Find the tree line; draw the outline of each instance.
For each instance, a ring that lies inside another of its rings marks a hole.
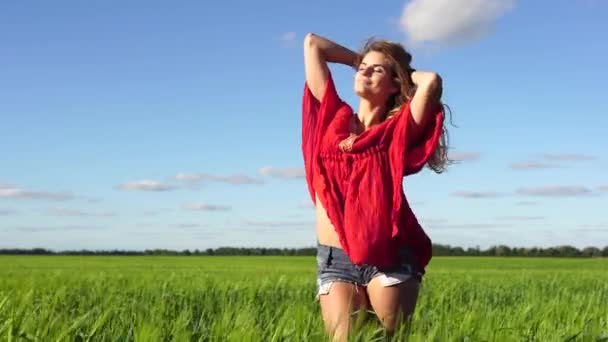
[[[296,248],[273,248],[251,247],[220,247],[214,249],[176,250],[162,249],[134,250],[68,250],[56,251],[43,248],[23,249],[0,249],[0,255],[87,255],[102,256],[106,255],[121,256],[143,256],[147,255],[164,256],[282,256],[316,256],[316,247]],[[486,249],[474,248],[464,248],[456,246],[433,244],[433,256],[506,256],[529,257],[608,257],[608,245],[602,249],[595,247],[587,247],[580,249],[569,245],[543,248],[537,247],[511,247],[504,245],[493,246]]]

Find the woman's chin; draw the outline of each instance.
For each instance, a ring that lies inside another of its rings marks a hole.
[[[371,93],[369,90],[362,87],[355,87],[354,91],[355,93],[358,97],[366,99],[371,97],[372,94]]]

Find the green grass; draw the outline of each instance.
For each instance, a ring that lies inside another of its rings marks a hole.
[[[318,305],[315,301],[315,259],[311,257],[146,257],[0,256],[0,340],[13,341],[319,341],[325,340]],[[436,257],[428,269],[408,340],[419,341],[608,341],[608,259],[565,259]],[[356,332],[351,340],[381,340],[377,325],[372,322]]]

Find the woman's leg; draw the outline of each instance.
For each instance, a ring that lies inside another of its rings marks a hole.
[[[416,276],[412,276],[406,280],[395,284],[391,284],[391,279],[382,274],[373,278],[368,285],[367,290],[371,306],[389,334],[392,334],[399,323],[409,323],[415,310],[418,296],[420,283]]]
[[[352,313],[361,309],[365,310],[368,306],[366,293],[364,288],[349,282],[344,282],[336,281],[329,284],[325,285],[324,293],[320,294],[319,299],[326,331],[329,336],[332,336],[334,341],[346,341],[352,322]]]

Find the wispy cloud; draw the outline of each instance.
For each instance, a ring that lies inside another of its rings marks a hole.
[[[597,159],[596,158],[595,156],[577,153],[570,153],[568,154],[544,154],[543,157],[544,159],[556,161],[585,161]]]
[[[64,201],[68,200],[72,200],[76,198],[71,192],[57,192],[39,191],[35,191],[16,186],[9,184],[4,183],[0,183],[0,198],[30,199],[39,200]]]
[[[500,17],[512,9],[515,4],[515,0],[410,0],[404,7],[400,20],[401,30],[407,34],[410,44],[429,43],[446,46],[461,44],[477,40],[487,35],[493,31],[495,23]]]
[[[565,162],[580,162],[593,160],[597,157],[589,155],[577,153],[563,153],[561,154],[545,154],[535,157],[537,159],[532,159],[516,162],[509,164],[509,167],[516,170],[546,169],[553,168],[558,168],[563,167]]]
[[[543,220],[546,218],[543,216],[536,216],[530,215],[532,216],[520,215],[514,215],[512,216],[500,216],[496,218],[497,220],[504,221],[534,221]]]
[[[608,228],[578,228],[576,229],[571,229],[570,231],[574,233],[604,233],[608,234]]]
[[[602,185],[598,187],[598,190],[601,192],[608,192],[608,185]]]
[[[203,174],[193,173],[188,174],[186,173],[178,173],[174,178],[175,180],[185,182],[196,182],[201,181],[204,176]]]
[[[77,209],[72,208],[58,207],[48,209],[47,213],[52,216],[67,217],[113,217],[118,215],[114,212],[109,211],[93,212],[88,212]]]
[[[163,183],[163,182],[155,180],[138,180],[134,181],[127,182],[116,187],[121,190],[136,191],[145,191],[162,192],[174,190],[175,186]]]
[[[262,180],[256,179],[246,175],[240,174],[236,174],[234,175],[223,176],[213,175],[207,175],[207,179],[211,181],[232,184],[240,185],[249,184],[261,184],[265,183]]]
[[[299,205],[298,204],[298,208],[303,209],[315,209],[315,205],[312,203],[310,199],[306,200],[301,201]]]
[[[231,206],[222,205],[218,205],[205,203],[187,203],[182,206],[182,208],[186,210],[201,211],[228,211],[232,209]]]
[[[516,162],[509,164],[510,169],[520,170],[541,169],[558,168],[561,166],[554,164],[548,163],[541,161],[529,160],[525,160],[527,161]]]
[[[174,178],[175,180],[188,183],[195,183],[203,181],[219,182],[223,183],[239,185],[250,184],[264,184],[263,180],[257,179],[243,174],[223,175],[215,175],[204,173],[178,173]]]
[[[243,225],[247,226],[264,227],[314,227],[316,223],[313,221],[273,221],[275,220],[267,221],[252,221],[248,220],[243,222]]]
[[[448,220],[440,218],[420,218],[420,221],[424,223],[425,225],[428,224],[432,225],[435,224],[444,224],[448,223]]]
[[[280,35],[279,40],[281,42],[282,46],[287,47],[294,46],[295,44],[297,35],[296,32],[290,31],[288,32],[284,32],[284,33]]]
[[[582,196],[591,195],[592,191],[588,188],[581,186],[564,186],[556,185],[554,186],[532,187],[528,187],[517,189],[516,193],[520,195],[531,196],[556,197],[561,197]]]
[[[467,198],[494,198],[502,196],[502,194],[497,192],[493,192],[487,191],[489,192],[469,191],[455,191],[450,194],[451,196]]]
[[[608,221],[603,221],[605,222],[586,223],[580,224],[579,227],[582,228],[603,228],[608,229]]]
[[[158,223],[143,222],[142,223],[138,223],[134,226],[136,227],[139,228],[150,228],[157,227],[158,225]]]
[[[18,213],[17,211],[12,209],[0,208],[0,216],[5,216],[14,215]]]
[[[151,209],[147,210],[144,210],[142,214],[145,216],[156,216],[160,214],[165,213],[173,212],[175,210],[171,209]]]
[[[178,224],[171,224],[170,227],[175,228],[185,229],[198,228],[204,228],[209,226],[207,224],[195,223],[180,223]]]
[[[535,201],[519,201],[515,203],[515,204],[519,206],[534,206],[539,204],[539,202]]]
[[[304,168],[278,168],[271,166],[264,166],[257,171],[262,176],[267,176],[280,179],[301,179],[305,178],[305,172]]]
[[[466,161],[476,161],[480,159],[480,153],[478,152],[466,151],[454,151],[448,153],[448,158],[451,160],[459,162]]]
[[[479,230],[487,229],[491,229],[511,227],[513,226],[511,224],[485,223],[430,223],[425,225],[431,229],[460,229],[464,230],[471,229],[481,229]]]
[[[64,231],[85,230],[83,231],[101,229],[103,228],[99,226],[77,225],[67,225],[65,226],[21,226],[15,227],[15,230],[23,232],[49,232]]]

